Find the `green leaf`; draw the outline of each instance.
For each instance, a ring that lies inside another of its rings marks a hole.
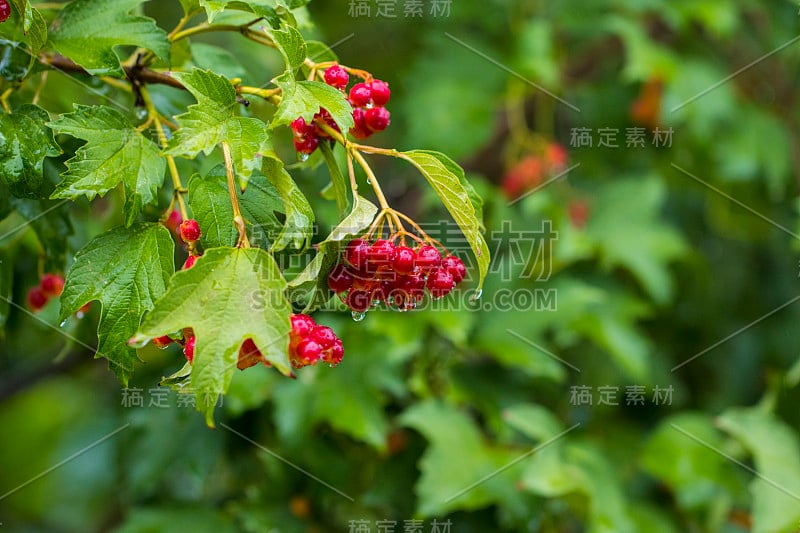
[[[268,33],[283,57],[289,71],[295,70],[302,65],[306,57],[306,44],[301,34],[296,28],[290,26],[286,26],[279,30],[274,30]]]
[[[539,405],[533,404],[518,404],[508,408],[503,411],[503,419],[510,425],[525,435],[535,440],[544,441],[553,437],[563,431],[562,424],[551,411]]]
[[[274,6],[276,1],[262,1],[250,0],[246,1],[224,0],[199,0],[199,5],[204,8],[209,22],[213,22],[217,15],[226,9],[231,9],[250,12],[266,19],[273,26],[280,24],[280,20]],[[198,4],[197,0],[193,2]]]
[[[438,152],[417,150],[399,153],[400,157],[410,162],[423,174],[435,191],[463,233],[476,259],[479,272],[479,276],[477,289],[480,290],[488,271],[490,260],[490,253],[485,239],[481,231],[482,221],[477,218],[482,209],[477,209],[465,184],[464,171],[454,162],[446,156]],[[476,196],[473,188],[472,195]]]
[[[46,185],[43,173],[43,165],[45,157],[54,157],[61,154],[61,150],[54,140],[52,131],[46,125],[49,121],[49,115],[45,110],[35,105],[25,104],[11,114],[0,114],[0,178],[12,194],[18,197],[37,198],[47,194],[44,190]]]
[[[12,6],[12,20],[19,17],[21,22],[19,30],[22,33],[17,34],[14,30],[10,30],[16,39],[19,34],[19,38],[30,46],[31,61],[35,60],[35,56],[43,46],[47,40],[47,23],[44,18],[38,10],[33,8],[28,0],[11,0]],[[2,31],[0,34],[9,35],[6,31]]]
[[[282,90],[282,99],[271,123],[272,128],[281,125],[287,125],[299,117],[303,117],[308,123],[312,120],[314,115],[324,108],[329,112],[342,131],[348,131],[354,124],[352,113],[352,108],[342,92],[324,83],[315,81],[305,81],[295,82],[292,72],[287,72],[273,80]]]
[[[349,204],[347,193],[347,186],[346,181],[334,156],[333,151],[328,143],[322,142],[319,146],[325,160],[331,179],[331,183],[336,201],[340,219],[346,215]]]
[[[344,245],[351,239],[360,234],[369,227],[378,211],[378,207],[362,197],[357,195],[352,212],[346,217],[332,230],[330,234],[319,246],[319,252],[303,271],[289,282],[291,301],[308,301],[306,312],[313,310],[314,306],[323,304],[327,299],[329,293],[327,285],[327,276],[330,271],[338,262]]]
[[[754,533],[780,533],[794,530],[800,521],[800,443],[794,430],[774,415],[755,408],[740,408],[725,411],[718,419],[719,427],[734,436],[753,456],[758,477],[754,478],[749,487],[753,497],[753,508],[752,512]],[[739,468],[735,465],[731,464],[730,468]]]
[[[687,436],[688,434],[718,449],[724,448],[724,437],[714,426],[711,417],[698,413],[685,412],[664,420],[653,433],[646,443],[640,461],[645,471],[671,488],[681,506],[686,509],[694,509],[710,505],[713,500],[726,492],[732,493],[737,485],[731,463],[721,455],[702,443]]]
[[[262,164],[262,172],[277,190],[283,202],[286,218],[283,230],[270,247],[273,252],[283,250],[290,244],[299,250],[303,250],[309,245],[311,240],[314,220],[314,213],[306,198],[297,186],[291,176],[285,169],[282,161],[272,157],[264,157]]]
[[[106,357],[110,366],[125,387],[133,373],[136,352],[127,346],[127,341],[139,326],[142,314],[153,307],[155,300],[165,292],[168,281],[174,270],[174,242],[168,230],[160,224],[137,224],[129,228],[115,228],[93,239],[76,254],[74,263],[67,275],[61,302],[60,320],[64,320],[90,301],[99,300],[103,306],[98,326],[98,345],[96,357]]]
[[[414,405],[403,413],[399,418],[401,424],[412,427],[421,433],[430,442],[417,465],[422,473],[414,489],[418,500],[417,512],[424,516],[441,515],[456,509],[474,509],[488,506],[493,502],[513,500],[518,497],[518,492],[510,481],[520,468],[513,466],[497,472],[512,461],[515,454],[506,450],[494,449],[485,444],[482,435],[472,420],[454,407],[437,401],[429,400]],[[484,483],[475,483],[485,478]]]
[[[262,354],[284,374],[291,374],[287,353],[288,348],[289,318],[292,309],[283,295],[287,285],[272,256],[260,249],[214,248],[206,251],[190,269],[177,272],[171,280],[167,293],[157,301],[155,307],[147,316],[131,342],[138,343],[185,328],[192,328],[196,337],[196,345],[191,377],[191,387],[196,395],[198,410],[205,413],[207,423],[212,427],[214,406],[219,396],[227,390],[236,366],[239,349],[246,339],[252,339]]]
[[[165,150],[166,154],[194,158],[199,152],[210,154],[216,146],[225,141],[229,143],[235,169],[240,181],[241,188],[245,188],[252,173],[260,166],[262,156],[272,152],[269,131],[265,123],[259,119],[237,116],[238,106],[235,90],[227,78],[208,70],[195,69],[189,73],[175,73],[174,75],[196,98],[197,104],[190,105],[187,112],[175,117],[180,127]]]
[[[166,161],[161,157],[157,146],[134,128],[125,116],[115,109],[104,106],[84,106],[75,104],[75,112],[63,115],[48,125],[60,133],[66,133],[87,141],[67,163],[68,170],[51,197],[74,199],[83,195],[91,199],[98,195],[103,196],[122,181],[125,193],[125,223],[128,227],[134,222],[144,206],[157,201],[158,190],[163,184]]]
[[[109,75],[122,77],[124,74],[115,48],[124,45],[138,46],[150,49],[160,58],[166,59],[170,51],[170,44],[165,31],[157,26],[154,20],[148,17],[129,15],[131,10],[141,4],[144,0],[75,0],[65,5],[52,25],[50,36],[54,46],[62,54],[76,62],[93,75]]]
[[[584,493],[589,499],[588,526],[587,533],[635,533],[635,529],[627,508],[624,492],[613,466],[601,450],[590,444],[556,441],[538,450],[527,459],[520,483],[526,489],[536,494],[546,497],[559,497],[575,492]]]
[[[664,203],[667,192],[663,181],[654,176],[650,177],[638,176],[630,179],[618,179],[603,188],[597,196],[592,212],[592,217],[586,229],[587,233],[597,241],[603,265],[609,268],[620,266],[628,269],[656,302],[665,303],[672,297],[673,283],[667,264],[687,251],[686,245],[676,230],[659,219],[660,206]]]
[[[196,175],[188,182],[189,202],[194,217],[198,222],[202,230],[200,242],[204,248],[210,248],[224,246],[234,246],[238,238],[238,232],[233,222],[233,211],[227,186],[225,169],[224,165],[217,165],[203,178]],[[250,230],[251,242],[260,247],[264,243],[258,242],[263,234],[271,243],[283,228],[275,215],[276,212],[283,213],[283,204],[276,190],[259,172],[253,176],[245,193],[237,189],[241,213]]]

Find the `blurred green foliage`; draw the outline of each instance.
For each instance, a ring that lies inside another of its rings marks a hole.
[[[11,215],[6,198],[0,198],[0,273],[0,295],[11,294],[13,305],[0,303],[0,321],[8,320],[0,344],[0,522],[4,531],[210,531],[351,531],[361,519],[375,532],[379,520],[410,521],[451,521],[452,531],[789,533],[800,526],[798,275],[798,183],[800,168],[797,75],[800,58],[797,4],[782,0],[637,1],[451,1],[448,16],[432,16],[428,0],[422,18],[408,19],[398,1],[396,18],[368,16],[351,17],[347,3],[314,1],[296,15],[305,36],[332,44],[343,63],[368,70],[392,84],[392,128],[375,139],[384,147],[440,149],[461,163],[484,201],[485,223],[493,261],[482,299],[453,310],[371,314],[358,324],[341,312],[317,313],[316,320],[334,327],[346,346],[345,362],[336,369],[306,368],[293,381],[260,367],[235,376],[212,431],[191,408],[150,406],[163,367],[181,368],[178,349],[139,351],[145,363],[129,385],[142,391],[143,406],[131,408],[106,364],[92,360],[98,309],[59,328],[55,301],[34,320],[24,308],[25,291],[37,281],[38,242],[31,231],[8,234],[39,201],[26,199]],[[260,86],[282,71],[280,57],[232,35],[210,34],[192,38],[193,63]],[[551,141],[568,147],[571,172],[512,203],[500,188],[509,169]],[[447,217],[424,182],[407,167],[375,161],[391,202],[423,222]],[[113,97],[130,107],[130,98],[95,80],[50,72],[39,103],[58,113]],[[101,201],[54,209],[71,219],[68,256],[104,229],[120,224],[121,195],[113,193]],[[537,231],[548,220],[558,235],[538,261],[521,261],[512,231]],[[317,194],[328,181],[312,162],[292,171],[318,212],[335,214],[336,205]],[[169,32],[181,14],[178,2],[149,2],[143,10]],[[555,294],[555,306],[499,306],[497,294]],[[151,87],[158,107],[180,113],[192,99],[170,88]],[[50,217],[35,222],[37,231],[63,234],[69,226]],[[627,128],[642,127],[648,132],[645,147],[626,146]],[[594,146],[571,147],[575,128],[591,128]],[[671,147],[652,146],[654,126],[674,132]],[[617,148],[597,146],[602,128],[618,131]],[[46,160],[45,177],[55,182],[63,164]],[[548,280],[526,275],[553,262]],[[633,386],[644,388],[644,402],[630,404]],[[617,391],[615,405],[601,404],[602,391]],[[288,133],[275,148],[289,155]],[[29,83],[19,94],[29,99],[37,83]],[[671,394],[655,401],[655,388]],[[253,100],[253,113],[268,106]],[[643,101],[649,85],[657,96]]]

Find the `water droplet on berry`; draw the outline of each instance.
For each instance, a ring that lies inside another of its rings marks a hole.
[[[147,109],[143,108],[140,108],[136,109],[135,114],[136,118],[141,121],[146,119],[148,115]]]
[[[306,162],[309,158],[309,154],[305,153],[301,153],[299,152],[298,151],[297,156],[298,161],[302,162]]]
[[[354,311],[351,312],[352,319],[356,322],[358,322],[363,321],[366,316],[366,313]]]

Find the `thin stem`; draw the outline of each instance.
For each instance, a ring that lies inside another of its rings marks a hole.
[[[236,226],[239,236],[237,243],[237,247],[242,248],[249,248],[250,244],[246,232],[244,220],[241,213],[237,195],[237,188],[235,182],[234,168],[229,145],[227,141],[223,141],[222,146],[226,170],[227,182],[233,213],[233,221]]]
[[[33,4],[32,7],[38,10],[61,10],[66,4],[54,2],[48,2],[44,3]]]
[[[167,155],[166,158],[173,184],[173,197],[168,214],[174,206],[175,201],[177,201],[182,219],[185,220],[189,219],[183,195],[186,191],[182,184],[178,170],[173,156]],[[142,87],[141,94],[148,112],[148,120],[152,120],[159,139],[159,143],[164,147],[169,144],[158,112],[154,106],[146,88]]]
[[[439,241],[431,237],[415,222],[411,218],[404,214],[398,211],[394,211],[395,215],[409,223],[413,229],[417,231],[422,238],[427,241],[434,243],[442,249],[449,254],[449,252],[445,246]]]
[[[41,76],[39,85],[38,85],[34,95],[31,103],[34,105],[37,105],[41,94],[43,89],[46,84],[48,77],[49,71],[44,71]]]
[[[204,33],[228,31],[237,32],[241,32],[245,29],[243,26],[235,25],[229,25],[223,24],[213,25],[206,22],[193,27],[175,32],[171,37],[170,41],[175,42],[191,36]]]
[[[202,9],[202,8],[187,12],[179,21],[175,27],[168,35],[168,39],[173,42],[174,36],[183,29],[190,19]]]
[[[249,94],[254,95],[274,103],[275,97],[281,94],[281,88],[265,89],[256,87],[237,85],[236,90],[238,94]]]
[[[7,101],[10,95],[12,94],[13,90],[12,88],[8,88],[7,90],[0,95],[0,105],[5,112],[9,114],[11,113],[11,111]]]
[[[355,204],[357,197],[357,191],[358,187],[355,175],[352,155],[349,150],[346,150],[346,157],[349,177],[354,203]]]

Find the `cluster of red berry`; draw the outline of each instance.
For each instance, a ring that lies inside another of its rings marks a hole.
[[[386,239],[379,239],[371,244],[360,237],[349,242],[345,249],[342,262],[335,266],[328,275],[328,285],[354,313],[354,317],[364,313],[374,304],[384,303],[403,311],[414,309],[424,296],[426,288],[433,298],[442,298],[466,277],[466,269],[462,260],[453,255],[443,255],[434,245],[422,244],[415,249]]]
[[[291,327],[289,349],[289,358],[293,368],[301,368],[306,366],[315,365],[321,360],[333,367],[340,363],[344,354],[343,344],[330,327],[319,325],[310,316],[303,314],[293,314],[291,318]],[[243,370],[261,362],[266,366],[272,366],[258,349],[252,339],[247,339],[239,349],[237,368]],[[164,349],[174,342],[182,345],[184,354],[189,363],[193,363],[196,339],[192,330],[190,328],[177,340],[167,335],[153,339],[153,343],[159,348]]]
[[[196,249],[195,244],[199,239],[201,235],[199,224],[196,220],[192,219],[183,220],[181,214],[176,210],[172,210],[164,222],[165,226],[173,232],[177,237],[179,241],[187,245],[189,249],[189,255],[181,269],[185,270],[192,267],[197,259],[200,255]]]
[[[27,294],[27,301],[30,308],[35,311],[41,310],[47,303],[51,297],[59,297],[63,291],[65,280],[61,275],[57,274],[47,273],[41,277],[39,285],[31,288]]]
[[[10,17],[11,11],[11,7],[8,0],[0,0],[0,23],[6,21]]]
[[[375,133],[385,130],[390,123],[390,114],[384,105],[389,101],[391,93],[388,83],[377,79],[357,83],[349,90],[349,101],[353,107],[354,126],[350,129],[350,134],[359,139],[364,139]],[[291,123],[294,137],[294,146],[299,154],[311,154],[317,149],[320,139],[330,137],[327,133],[315,123],[319,119],[336,131],[341,131],[328,111],[323,108],[315,115],[313,123],[307,123],[301,116]],[[349,74],[341,65],[334,65],[325,70],[324,75],[325,83],[345,93],[349,80]]]

